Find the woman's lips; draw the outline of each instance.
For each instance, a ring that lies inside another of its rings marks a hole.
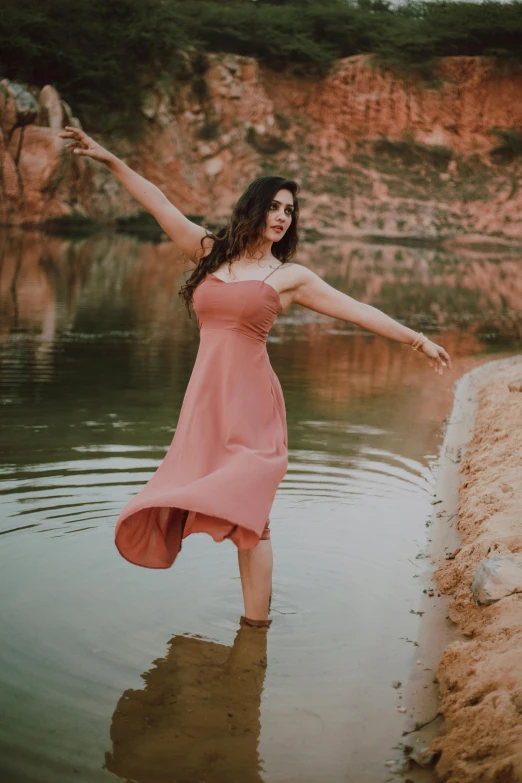
[[[283,233],[283,228],[279,226],[274,226],[273,229],[274,230],[280,233]]]

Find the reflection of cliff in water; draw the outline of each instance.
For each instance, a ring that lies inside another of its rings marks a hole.
[[[398,247],[394,245],[381,246],[349,242],[339,245],[331,242],[315,244],[312,254],[307,248],[311,266],[329,282],[354,297],[404,319],[422,320],[436,326],[456,324],[479,328],[484,319],[496,325],[500,334],[506,329],[511,333],[514,321],[519,321],[522,304],[522,259],[511,254],[482,253],[468,250],[452,253],[436,248]]]
[[[5,235],[0,248],[0,295],[2,303],[2,332],[14,329],[44,330],[55,321],[57,329],[72,328],[77,330],[129,328],[161,331],[170,329],[173,315],[183,309],[177,293],[183,281],[183,266],[172,242],[154,245],[123,236],[100,236],[74,241],[23,232]],[[501,318],[518,313],[522,308],[522,289],[521,260],[511,255],[497,256],[469,251],[452,254],[439,249],[384,246],[330,240],[326,242],[301,243],[298,260],[314,269],[333,285],[357,298],[403,318],[423,316],[441,325],[460,319],[481,321],[484,317]],[[51,315],[58,305],[61,318]]]
[[[100,350],[93,345],[102,341],[111,360],[105,369],[106,394],[110,396],[112,386],[158,388],[159,379],[184,390],[197,346],[197,320],[187,318],[177,292],[184,279],[183,265],[173,243],[154,245],[123,236],[96,236],[76,241],[22,232],[5,235],[0,245],[0,333],[9,338],[9,352],[0,351],[0,365],[16,357],[19,371],[7,394],[37,372],[40,381],[53,378],[59,363],[81,359],[82,383],[90,384],[88,371],[99,373]],[[333,285],[360,300],[372,304],[417,329],[444,330],[444,346],[456,357],[456,352],[477,353],[493,341],[506,345],[520,341],[522,330],[522,278],[519,260],[511,256],[488,256],[470,252],[454,255],[435,249],[329,242],[302,243],[298,260],[311,267]],[[292,339],[305,340],[315,379],[322,367],[324,379],[343,372],[355,384],[363,384],[369,361],[390,383],[393,375],[400,384],[404,367],[393,359],[398,348],[379,340],[368,356],[366,336],[360,333],[344,341],[341,354],[334,338],[335,329],[347,334],[352,328],[297,307],[284,312],[273,329],[271,340],[285,334],[285,340],[270,347],[284,367],[306,359],[298,357]],[[76,378],[68,379],[72,389]]]
[[[140,783],[189,783],[235,781],[247,783],[261,783],[261,767],[258,752],[260,729],[260,704],[266,669],[267,630],[240,627],[232,648],[202,639],[177,636],[170,641],[167,657],[154,661],[156,667],[144,674],[145,689],[125,691],[114,712],[110,732],[113,745],[112,752],[106,754],[105,765],[108,770],[122,778]]]

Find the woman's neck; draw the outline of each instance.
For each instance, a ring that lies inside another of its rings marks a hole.
[[[272,253],[272,241],[265,241],[253,251],[247,250],[241,257],[234,259],[233,263],[240,263],[246,266],[254,266],[252,265],[262,266],[275,263],[279,263]]]

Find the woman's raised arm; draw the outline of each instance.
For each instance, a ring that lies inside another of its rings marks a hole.
[[[436,373],[442,374],[445,367],[451,368],[451,358],[444,348],[429,340],[422,343],[417,332],[401,324],[376,308],[356,300],[329,285],[309,269],[298,264],[293,264],[288,276],[289,292],[293,301],[319,313],[353,323],[369,331],[396,341],[413,345],[420,341],[419,352],[425,353]]]
[[[72,140],[65,146],[75,154],[86,156],[105,164],[114,176],[120,181],[123,186],[146,210],[152,214],[167,234],[193,263],[197,264],[203,252],[201,242],[204,237],[209,237],[204,243],[205,250],[209,250],[213,242],[212,236],[202,227],[194,223],[184,216],[167,198],[159,188],[134,171],[115,155],[96,142],[83,131],[67,125],[59,137]]]

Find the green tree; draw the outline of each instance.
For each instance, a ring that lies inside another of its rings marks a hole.
[[[489,0],[481,2],[415,0],[395,7],[386,0],[109,0],[3,0],[0,16],[0,75],[37,86],[53,83],[91,129],[139,132],[140,110],[146,90],[159,79],[177,80],[186,78],[191,70],[201,73],[205,64],[204,52],[226,52],[259,58],[272,67],[308,70],[324,73],[337,58],[369,52],[393,67],[429,71],[436,59],[448,55],[486,55],[520,64],[522,57],[522,0],[505,3]],[[199,51],[199,58],[187,57],[187,51]]]

